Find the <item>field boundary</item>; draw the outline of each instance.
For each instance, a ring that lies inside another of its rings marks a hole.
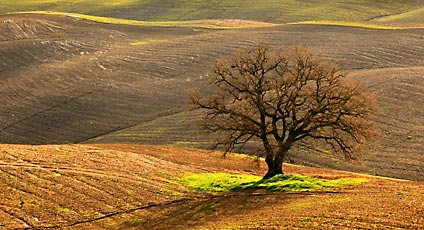
[[[251,28],[255,28],[275,26],[280,24],[248,20],[232,19],[225,19],[219,20],[215,19],[205,20],[172,21],[144,21],[128,19],[117,18],[111,17],[105,17],[97,16],[75,13],[61,12],[51,11],[24,11],[22,12],[13,12],[7,14],[30,14],[53,15],[64,16],[83,19],[101,23],[111,24],[126,25],[138,26],[155,27],[181,27],[213,29],[230,29]]]

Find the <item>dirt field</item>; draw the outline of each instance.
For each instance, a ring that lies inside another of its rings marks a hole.
[[[364,184],[337,189],[312,192],[296,193],[253,191],[211,194],[194,192],[173,181],[186,172],[217,172],[246,173],[263,175],[265,171],[264,165],[247,158],[233,155],[222,158],[220,153],[211,153],[207,151],[183,148],[159,146],[121,145],[54,145],[36,146],[14,145],[0,145],[0,176],[1,184],[0,229],[191,229],[272,229],[291,228],[324,229],[351,229],[355,228],[368,229],[420,229],[424,224],[424,183],[371,177],[370,181]],[[344,172],[289,165],[284,165],[285,172],[331,179],[345,177],[364,177],[366,176]]]
[[[326,58],[335,59],[355,78],[365,81],[378,96],[382,112],[377,118],[386,137],[377,145],[368,146],[359,162],[345,162],[332,156],[325,156],[300,149],[293,150],[290,157],[293,162],[313,166],[334,168],[416,180],[424,180],[422,147],[424,143],[423,130],[424,116],[422,107],[423,101],[424,29],[380,30],[348,27],[311,25],[292,25],[232,30],[216,30],[200,28],[170,27],[141,27],[95,23],[77,18],[49,15],[2,15],[0,19],[0,143],[23,144],[110,143],[163,144],[178,146],[209,147],[212,140],[199,129],[198,114],[184,113],[188,89],[199,88],[208,93],[209,66],[215,59],[232,53],[240,48],[265,41],[276,47],[288,47],[299,44],[321,51]]]

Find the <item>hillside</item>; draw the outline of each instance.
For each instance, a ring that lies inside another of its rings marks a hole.
[[[25,0],[17,2],[5,0],[0,0],[0,14],[5,13],[36,10],[69,12],[132,19],[152,21],[172,21],[208,19],[241,19],[280,23],[316,20],[349,21],[367,21],[384,16],[402,14],[424,7],[424,1],[420,0],[412,1],[395,0],[387,1],[382,0],[376,1],[363,0],[359,1],[347,1],[343,0],[327,1],[322,0],[314,1],[289,0],[283,1],[274,0],[254,1],[232,0],[209,1],[193,0],[180,0],[176,1],[158,0],[154,1],[142,0],[121,0],[117,1],[107,0],[100,1],[96,0],[65,1],[61,0],[47,0],[35,1]],[[403,22],[423,22],[423,17],[404,17]]]
[[[265,171],[263,162],[259,162],[259,166],[250,159],[236,156],[220,157],[222,153],[211,153],[206,151],[172,147],[128,145],[48,145],[42,146],[0,145],[0,190],[1,188],[0,229],[163,229],[167,228],[180,229],[271,229],[294,228],[322,229],[339,228],[360,228],[364,229],[387,228],[393,229],[400,228],[417,229],[423,225],[424,209],[424,184],[420,182],[403,181],[386,178],[369,177],[345,172],[304,167],[286,164],[284,169],[287,173],[311,176],[328,179],[355,177],[369,178],[367,183],[348,187],[305,192],[269,192],[261,190],[219,193],[196,192],[179,183],[178,179],[187,173],[214,172],[245,173],[263,175]]]
[[[0,211],[0,229],[169,229],[343,229],[418,229],[424,225],[424,109],[424,0],[409,1],[399,0],[356,1],[344,0],[327,1],[273,0],[256,1],[224,0],[217,1],[113,0],[26,0],[18,1],[0,0]],[[338,63],[351,79],[363,83],[376,95],[380,111],[375,118],[384,135],[380,141],[368,143],[358,155],[358,159],[346,161],[328,151],[300,147],[292,149],[284,166],[285,173],[308,176],[329,180],[361,177],[365,183],[341,187],[326,187],[319,190],[282,192],[257,189],[216,193],[194,190],[181,179],[190,174],[223,172],[233,174],[264,175],[266,168],[260,158],[255,161],[243,155],[231,154],[225,159],[220,152],[209,152],[215,136],[205,132],[200,123],[201,112],[187,111],[187,99],[190,90],[197,89],[206,94],[210,92],[211,66],[215,60],[264,41],[274,48],[286,49],[298,45],[317,50],[326,59]]]
[[[407,22],[411,23],[422,24],[423,23],[422,18],[424,18],[424,7],[422,7],[415,10],[410,11],[399,14],[382,17],[377,19],[377,21],[383,22],[398,23],[402,23]]]
[[[322,51],[326,58],[336,59],[354,77],[366,80],[371,89],[381,96],[379,100],[383,113],[377,118],[386,136],[380,146],[371,146],[365,164],[343,163],[329,156],[306,159],[309,153],[291,154],[291,159],[298,163],[346,169],[396,177],[423,180],[423,155],[420,149],[424,141],[422,134],[423,112],[418,105],[423,104],[423,45],[424,29],[387,30],[317,25],[289,25],[258,28],[232,29],[209,29],[202,27],[168,27],[104,24],[73,17],[49,15],[21,14],[0,16],[0,78],[2,82],[0,86],[0,142],[19,144],[104,143],[141,143],[178,145],[207,148],[212,141],[211,136],[203,135],[197,122],[197,115],[184,112],[188,89],[199,88],[208,91],[209,66],[217,58],[230,54],[239,49],[264,40],[274,46],[287,47],[300,44]]]

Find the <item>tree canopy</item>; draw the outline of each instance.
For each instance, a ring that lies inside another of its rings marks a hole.
[[[203,109],[207,111],[204,119],[206,127],[211,131],[221,134],[217,144],[223,146],[226,152],[231,151],[236,145],[242,145],[253,140],[260,141],[261,156],[265,157],[268,168],[265,178],[279,174],[283,174],[282,164],[288,152],[295,144],[314,145],[319,144],[328,146],[338,153],[342,153],[347,157],[351,157],[358,147],[368,138],[376,134],[378,129],[370,117],[376,112],[375,97],[359,84],[348,80],[345,73],[334,64],[323,60],[318,54],[300,47],[296,47],[289,51],[273,51],[269,46],[259,45],[226,58],[217,61],[213,69],[215,74],[212,82],[216,89],[212,95],[202,96],[198,93],[194,93],[191,98],[192,103],[196,109]]]

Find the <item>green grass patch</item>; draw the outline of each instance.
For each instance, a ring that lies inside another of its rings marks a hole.
[[[338,21],[331,21],[321,20],[319,21],[306,21],[289,23],[287,24],[292,24],[294,25],[299,24],[318,25],[330,25],[335,26],[354,27],[365,28],[372,29],[391,30],[401,29],[405,29],[407,27],[391,26],[383,25],[367,23],[358,22]]]
[[[39,14],[56,15],[60,15],[73,17],[80,18],[97,22],[111,24],[131,25],[138,26],[153,26],[166,27],[179,26],[183,26],[182,23],[174,21],[164,22],[166,21],[156,22],[148,21],[144,21],[125,19],[109,17],[105,17],[89,15],[76,13],[61,12],[51,11],[29,11],[25,12],[17,12],[20,13]]]
[[[363,183],[369,180],[365,178],[345,178],[330,180],[297,175],[278,175],[268,179],[262,180],[262,178],[258,176],[242,174],[212,173],[202,173],[198,174],[192,173],[194,174],[188,174],[182,177],[180,181],[191,189],[199,191],[224,192],[231,191],[237,191],[249,189],[258,189],[272,191],[301,192],[329,188],[334,188]]]
[[[399,14],[392,15],[380,18],[376,21],[385,22],[404,23],[424,23],[424,7],[421,7],[421,8],[407,12]]]
[[[157,43],[165,42],[168,40],[164,39],[148,39],[150,40],[146,40],[133,42],[129,43],[132,45],[144,45],[148,44]]]
[[[231,23],[226,23],[225,21],[215,20],[198,20],[176,21],[146,21],[126,19],[110,17],[96,16],[84,14],[76,13],[63,12],[51,11],[23,11],[19,12],[14,12],[12,13],[29,14],[34,14],[57,15],[66,16],[79,18],[92,21],[109,24],[130,25],[135,26],[158,27],[181,27],[196,28],[219,29],[228,29],[245,28],[258,27],[271,26],[275,24],[269,24],[264,23],[240,25],[231,25]]]

